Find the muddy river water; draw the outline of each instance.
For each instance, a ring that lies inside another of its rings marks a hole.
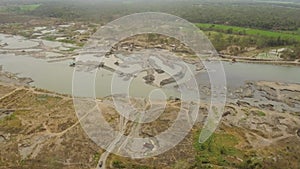
[[[0,54],[0,64],[3,70],[9,72],[18,74],[19,77],[30,77],[35,81],[30,85],[40,88],[64,94],[72,94],[72,80],[74,68],[69,66],[71,60],[50,63],[43,59],[39,59],[28,56],[9,54]],[[300,67],[259,64],[239,63],[222,62],[225,70],[227,81],[227,88],[234,88],[243,85],[245,81],[252,80],[256,81],[259,80],[273,81],[293,83],[300,83]],[[95,89],[97,97],[102,97],[109,96],[111,92],[111,81],[113,73],[104,69],[98,71],[95,83],[97,87]],[[137,76],[130,86],[130,95],[141,97],[149,94],[155,87],[144,83],[142,76]],[[200,73],[197,78],[199,83],[207,85],[208,77],[206,73]],[[80,74],[83,82],[94,75],[88,72]],[[169,95],[179,96],[173,89],[166,88],[163,90]],[[79,95],[84,96],[90,95],[83,90]]]
[[[38,39],[29,39],[19,36],[0,34],[0,64],[4,71],[17,74],[18,77],[26,77],[31,78],[34,82],[30,85],[40,88],[59,93],[68,94],[72,94],[72,86],[74,67],[68,66],[74,61],[68,56],[69,60],[59,61],[55,60],[69,54],[63,52],[75,47],[70,44],[49,41]],[[300,83],[300,67],[292,66],[286,66],[259,64],[239,63],[222,62],[225,70],[227,82],[227,88],[235,88],[243,85],[247,80],[262,80],[283,82],[296,83]],[[99,69],[94,79],[94,73],[84,72],[76,74],[77,79],[76,84],[79,83],[80,91],[75,94],[79,96],[89,96],[93,95],[86,85],[88,80],[95,79],[95,91],[97,97],[103,97],[111,95],[111,86],[113,74],[112,71],[105,69]],[[130,86],[130,96],[144,97],[154,90],[158,88],[153,85],[146,84],[143,78],[148,74],[144,72],[136,75]],[[199,86],[210,86],[207,72],[197,73],[196,78]],[[173,96],[178,97],[181,95],[176,88],[168,86],[161,88],[167,96]],[[110,58],[107,62],[111,68],[116,69],[119,67],[115,65],[116,58]],[[160,77],[164,74],[155,73],[155,79],[153,82],[157,86],[159,80],[164,79],[166,76]],[[134,62],[137,62],[138,58],[131,57],[127,57],[128,65],[132,66]],[[175,66],[175,71],[177,71],[182,63],[176,61],[171,67]],[[195,65],[188,64],[188,67],[195,69]],[[163,64],[158,60],[152,59],[158,64]],[[210,61],[205,64],[215,64]],[[119,56],[119,59],[124,58],[124,56]],[[143,60],[139,63],[143,64]],[[175,65],[179,65],[178,69]]]

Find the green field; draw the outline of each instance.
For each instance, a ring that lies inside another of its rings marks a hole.
[[[283,39],[287,39],[292,40],[292,39],[296,40],[300,42],[300,36],[299,32],[300,30],[296,31],[282,32],[271,31],[265,30],[256,29],[240,27],[235,26],[231,26],[215,24],[211,24],[197,23],[196,26],[205,31],[206,30],[211,30],[219,32],[222,32],[230,34],[248,35],[257,36],[261,36],[271,38],[277,38],[279,37]]]
[[[40,4],[33,4],[31,5],[23,5],[19,6],[20,10],[25,12],[26,11],[32,11],[38,8],[39,6],[40,8]]]
[[[30,12],[36,10],[39,6],[40,8],[40,4],[32,4],[30,5],[25,5],[9,6],[0,6],[0,12],[18,12],[16,13],[22,12],[20,13],[26,12]]]

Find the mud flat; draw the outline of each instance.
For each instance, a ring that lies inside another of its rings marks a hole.
[[[33,57],[46,59],[50,61],[53,60],[62,59],[66,57],[69,58],[73,54],[72,50],[78,49],[78,46],[71,44],[64,43],[60,42],[50,41],[38,39],[28,39],[24,37],[20,36],[11,35],[5,34],[0,34],[0,53],[5,54],[26,55],[32,56]]]
[[[30,78],[26,77],[20,77],[16,74],[11,73],[3,71],[2,69],[1,71],[1,65],[0,67],[0,83],[12,84],[15,85],[24,86],[28,86],[34,81]]]
[[[300,101],[299,96],[300,88],[300,84],[294,83],[271,82],[263,81],[256,82],[248,82],[244,87],[239,90],[236,90],[235,96],[239,96],[234,99],[241,101],[240,97],[245,101],[251,105],[261,109],[265,109],[274,110],[281,112],[291,112],[295,114],[300,114]]]

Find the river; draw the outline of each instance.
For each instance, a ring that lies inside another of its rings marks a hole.
[[[19,77],[31,77],[34,81],[31,85],[36,87],[63,94],[72,94],[72,80],[74,68],[69,66],[70,60],[50,63],[43,59],[39,59],[28,56],[8,54],[0,54],[0,65],[2,65],[4,71],[18,74]],[[261,80],[294,83],[300,83],[300,67],[262,64],[238,63],[222,62],[226,75],[227,83],[227,87],[238,87],[242,85],[247,81],[256,81]],[[96,84],[97,88],[96,89],[97,97],[102,97],[109,96],[111,92],[110,84],[112,77],[112,72],[102,69],[97,73]],[[142,81],[142,76],[138,76],[133,82],[131,86],[130,94],[134,96],[144,96],[157,87],[146,84]],[[206,84],[208,77],[206,73],[201,73],[197,79],[200,80],[200,84]],[[89,78],[86,77],[93,75],[87,72],[82,75],[82,81]],[[171,95],[177,93],[165,88],[165,91]],[[88,95],[84,91],[79,95],[84,96]]]

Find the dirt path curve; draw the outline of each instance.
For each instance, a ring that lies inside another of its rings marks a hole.
[[[12,91],[6,94],[0,98],[0,100],[2,100],[7,97],[8,97],[18,91],[22,90],[22,88],[17,88]]]

